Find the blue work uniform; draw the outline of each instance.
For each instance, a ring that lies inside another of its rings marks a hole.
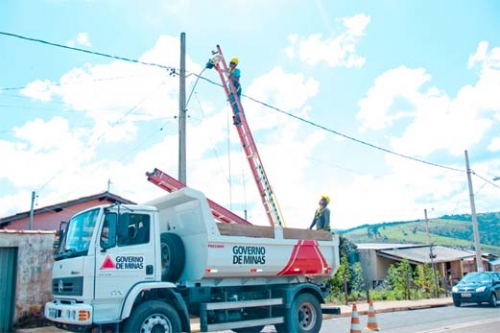
[[[235,69],[229,72],[229,79],[233,85],[236,91],[236,93],[241,105],[241,86],[239,80],[241,74],[240,73],[240,69],[236,68]],[[234,96],[233,91],[232,91],[230,86],[229,85],[230,93],[230,102],[235,114],[235,125],[239,124],[240,123],[240,119],[238,114],[240,110],[239,109]]]

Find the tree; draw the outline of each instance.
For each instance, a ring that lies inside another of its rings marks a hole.
[[[406,258],[397,264],[391,264],[389,267],[387,277],[388,281],[391,285],[396,294],[396,298],[402,299],[411,300],[411,292],[412,288],[415,284],[414,277],[414,272],[408,260]]]
[[[364,277],[361,262],[357,261],[359,262],[357,262],[350,266],[350,282],[351,292],[356,294],[355,297],[357,299],[359,295],[364,289]]]
[[[418,270],[418,276],[416,282],[417,286],[423,291],[427,298],[429,298],[433,295],[439,295],[439,292],[443,290],[437,283],[436,285],[436,280],[440,281],[439,280],[439,272],[433,272],[432,268],[427,263],[422,266],[422,269]]]
[[[347,284],[349,280],[350,276],[349,264],[345,255],[340,258],[340,264],[339,268],[334,276],[330,278],[327,282],[329,283],[330,287],[330,291],[333,296],[338,297],[344,292],[345,300],[345,304],[348,304],[348,295]]]

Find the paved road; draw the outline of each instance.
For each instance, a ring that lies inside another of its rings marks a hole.
[[[500,333],[500,306],[496,308],[491,308],[487,306],[467,305],[457,308],[451,306],[451,298],[413,301],[374,302],[374,307],[376,311],[376,320],[381,332],[390,333],[468,333],[472,332],[479,333]],[[351,326],[352,306],[342,306],[342,316],[334,316],[328,315],[324,317],[321,333],[349,333]],[[358,314],[363,332],[371,332],[366,329],[368,304],[361,303],[357,305]],[[56,333],[67,332],[51,327],[18,330],[19,333]],[[275,332],[274,327],[270,326],[265,328],[262,332],[269,333]],[[197,325],[193,322],[193,331],[197,331]],[[225,333],[230,331],[222,331]]]

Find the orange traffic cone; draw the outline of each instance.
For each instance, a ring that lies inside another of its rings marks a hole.
[[[379,331],[379,328],[376,320],[375,311],[372,300],[370,298],[369,302],[368,319],[368,320],[366,328],[370,330],[377,331]]]
[[[360,322],[358,314],[357,309],[356,303],[353,303],[352,305],[351,324],[350,333],[362,333],[361,327],[360,326]]]

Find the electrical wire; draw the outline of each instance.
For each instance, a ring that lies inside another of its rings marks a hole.
[[[429,165],[454,171],[465,172],[465,170],[458,169],[430,162],[390,150],[367,142],[342,133],[297,116],[266,103],[246,95],[241,95],[253,101],[266,107],[313,126],[347,139],[390,154]],[[135,59],[82,49],[63,45],[43,40],[0,31],[0,35],[3,35],[16,38],[71,50],[109,58],[136,63],[149,66],[153,66],[164,69],[169,70],[171,75],[178,74],[177,69],[173,67],[161,65],[156,63],[145,62]],[[190,75],[196,75],[198,79],[195,84],[195,86],[200,78],[210,83],[221,87],[222,85],[204,77],[201,75],[205,69],[200,74],[190,73]],[[188,102],[194,90],[194,86],[193,89],[188,100]]]
[[[206,69],[206,67],[197,75],[197,78],[194,83],[190,93],[186,102],[185,108],[187,108],[187,107],[189,103],[193,93],[199,81],[199,80],[203,73]]]
[[[122,122],[124,118],[138,107],[155,91],[160,87],[164,85],[165,82],[161,82],[156,88],[151,91],[143,98],[133,106],[126,111],[121,117],[112,124],[111,124],[109,128],[103,132],[91,143],[87,144],[86,149],[88,149],[97,144],[104,136],[109,130],[113,128],[121,122]],[[39,193],[51,182],[59,176],[63,171],[66,168],[64,167],[56,173],[48,180],[35,192]]]
[[[69,85],[87,83],[100,82],[104,82],[108,81],[128,79],[135,78],[150,76],[154,76],[152,75],[130,75],[128,76],[107,77],[103,78],[97,78],[82,80],[77,80],[65,82],[51,82],[49,83],[53,86],[57,86],[59,87]],[[28,88],[28,86],[20,86],[16,87],[3,87],[5,88],[0,87],[0,92],[6,91],[10,91],[21,90]],[[30,97],[25,97],[28,98]]]
[[[464,170],[438,164],[420,159],[384,148],[342,133],[333,129],[320,125],[314,122],[292,114],[269,104],[258,100],[249,96],[243,94],[241,95],[256,103],[308,124],[347,139],[380,151],[421,163],[436,167],[442,168],[453,171],[462,172],[467,172]],[[178,74],[178,69],[174,67],[162,65],[156,63],[146,62],[136,59],[99,52],[87,50],[55,43],[40,39],[28,37],[12,33],[0,31],[0,35],[16,38],[24,40],[75,51],[113,59],[135,63],[143,65],[156,67],[170,71],[170,75]],[[199,78],[214,85],[221,86],[222,85],[202,76],[202,74],[206,68],[199,74],[191,73],[188,74],[197,76],[197,79],[188,99],[189,102]],[[490,183],[496,187],[500,187],[492,182]]]
[[[484,182],[485,180],[485,184],[483,186],[487,183],[494,186],[494,187],[499,188],[500,188],[500,186],[496,184],[491,180],[488,179],[484,177],[479,175],[473,171],[472,170],[472,174],[477,177],[483,180]]]
[[[0,31],[0,35],[12,37],[24,40],[61,48],[80,52],[103,57],[135,63],[143,65],[156,67],[164,69],[171,71],[172,74],[176,72],[176,68],[155,63],[141,61],[141,60],[129,58],[121,56],[113,55],[105,53],[92,51],[79,48],[73,47],[51,42],[45,40],[23,36],[17,34]]]
[[[273,110],[295,119],[321,129],[327,132],[329,132],[347,139],[370,147],[391,154],[404,158],[429,165],[446,169],[459,172],[466,172],[463,170],[426,161],[410,156],[403,154],[381,147],[375,145],[367,142],[342,133],[301,117],[295,115],[291,113],[269,104],[258,100],[248,95],[243,94],[241,95],[245,97],[252,101],[265,107]],[[202,77],[202,79],[212,84],[223,87],[222,85],[211,80],[206,78]]]

